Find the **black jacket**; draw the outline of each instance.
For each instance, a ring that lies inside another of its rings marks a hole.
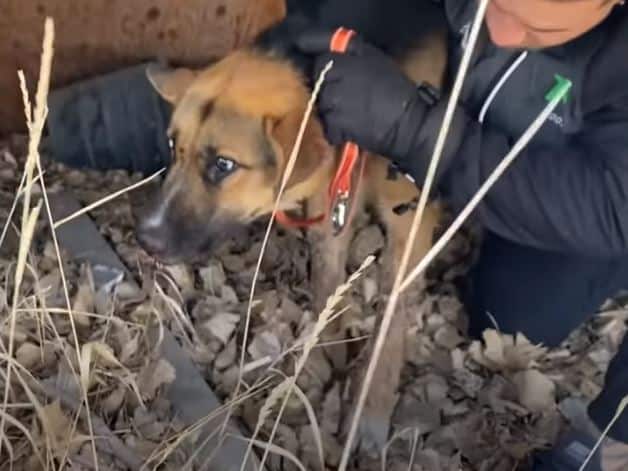
[[[521,51],[500,49],[491,44],[484,31],[467,76],[457,115],[458,128],[452,130],[441,165],[444,171],[440,190],[456,210],[465,204],[546,104],[545,97],[558,74],[574,82],[567,103],[561,104],[524,151],[477,208],[476,215],[486,228],[512,241],[541,249],[608,257],[628,255],[628,7],[618,7],[599,27],[566,45],[538,51]],[[370,41],[391,53],[408,46],[420,34],[447,21],[451,36],[450,67],[455,74],[477,4],[471,0],[360,0],[360,8],[356,9],[354,0],[289,0],[289,12],[292,17],[302,15],[321,26],[332,27],[342,25],[354,28]],[[421,134],[436,135],[442,118],[442,106],[425,119]],[[293,29],[301,29],[305,24],[297,22]]]
[[[555,74],[560,74],[574,82],[568,102],[560,106],[477,209],[477,216],[488,229],[515,242],[548,250],[576,252],[596,256],[628,256],[628,8],[618,7],[606,21],[594,30],[564,46],[538,51],[518,51],[498,49],[487,40],[483,42],[471,65],[461,99],[461,111],[469,116],[443,183],[443,190],[455,207],[460,207],[468,200],[546,104],[545,95],[555,82]],[[465,0],[446,0],[446,9],[452,35],[451,65],[455,68],[461,56],[465,36],[473,17],[476,3]],[[507,78],[488,106],[486,101],[506,73]],[[484,106],[488,107],[481,125],[479,121]]]

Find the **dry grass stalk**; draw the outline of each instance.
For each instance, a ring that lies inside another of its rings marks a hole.
[[[36,105],[33,112],[27,93],[23,73],[19,73],[22,92],[24,97],[25,111],[29,133],[28,155],[25,165],[25,185],[28,191],[24,191],[20,241],[19,245],[18,260],[15,271],[15,283],[10,314],[9,343],[7,350],[8,359],[12,359],[14,352],[14,341],[16,322],[16,310],[18,305],[21,285],[28,253],[34,232],[37,219],[41,206],[41,202],[31,209],[31,191],[34,172],[38,158],[38,150],[47,113],[47,95],[49,87],[53,51],[54,27],[51,19],[47,19],[45,25],[43,47],[39,80],[36,95]],[[9,399],[11,376],[13,365],[9,360],[7,366],[2,413],[0,420],[0,437],[5,438],[5,428],[6,412]],[[0,451],[5,440],[0,440]]]
[[[93,415],[91,420],[95,431],[101,439],[99,441],[99,447],[104,452],[112,454],[128,467],[130,470],[140,470],[142,463],[142,459],[136,455],[134,451],[130,449],[112,432],[104,421],[96,415]],[[42,392],[51,399],[58,399],[66,407],[74,411],[75,414],[85,416],[91,414],[81,407],[80,402],[75,400],[71,395],[66,392],[60,390],[52,385],[45,382],[41,386]]]
[[[418,447],[420,435],[420,433],[418,429],[414,429],[416,430],[413,430],[413,439],[411,449],[411,454],[408,466],[408,471],[412,471],[413,470],[416,457],[416,452]]]
[[[239,363],[239,373],[234,396],[238,396],[242,385],[243,373],[243,369],[245,364],[247,343],[256,285],[259,275],[263,258],[268,242],[275,218],[282,197],[292,172],[297,159],[308,122],[312,112],[321,87],[325,79],[326,75],[333,65],[333,61],[330,61],[322,71],[315,85],[306,109],[293,147],[287,163],[270,219],[268,223],[257,262],[250,291],[245,321],[243,338],[241,346],[241,353]],[[232,409],[229,410],[224,422],[221,433],[225,432],[227,424],[232,414]]]
[[[75,349],[79,364],[83,365],[81,349],[69,294],[68,284],[66,276],[51,208],[47,192],[40,155],[38,149],[47,112],[47,96],[49,88],[49,78],[52,62],[52,43],[54,35],[54,24],[51,18],[46,18],[46,30],[50,35],[50,50],[46,63],[42,58],[42,70],[46,66],[46,77],[45,88],[38,86],[35,114],[35,118],[38,119],[38,109],[40,105],[44,111],[41,116],[40,128],[34,140],[30,135],[29,146],[33,144],[33,149],[29,151],[29,157],[26,163],[32,158],[38,170],[39,177],[41,181],[43,199],[46,209],[48,221],[51,228],[51,234],[59,269],[66,306],[69,312],[69,320]],[[91,412],[87,388],[82,388],[83,401],[87,412],[86,416],[95,469],[99,469]],[[73,375],[78,378],[76,371],[71,367]],[[40,86],[43,81],[40,74]],[[46,34],[43,42],[46,44]],[[29,125],[29,131],[33,132]],[[34,146],[33,141],[37,142]],[[46,45],[43,50],[46,51]],[[24,102],[27,103],[27,97]]]
[[[197,433],[210,422],[234,407],[271,389],[268,384],[272,378],[266,378],[258,384],[251,388],[246,393],[232,399],[227,403],[219,407],[197,421],[180,432],[170,437],[157,448],[146,461],[142,469],[148,469],[149,464],[152,464],[151,470],[157,470],[167,459],[183,442]],[[210,433],[210,436],[205,438],[202,443],[197,444],[197,451],[188,461],[189,466],[183,467],[186,469],[191,466],[197,454],[215,435]]]
[[[345,471],[348,463],[360,419],[380,355],[401,293],[401,286],[405,276],[414,244],[418,233],[439,160],[442,154],[448,132],[473,52],[488,4],[488,0],[482,0],[478,7],[469,38],[449,101],[444,119],[430,163],[419,201],[408,236],[401,262],[398,268],[390,297],[387,304],[372,354],[362,386],[338,471]]]
[[[23,190],[26,179],[26,173],[24,173],[16,191],[16,195],[14,199],[8,215],[3,227],[2,233],[0,235],[0,249],[3,244],[7,234],[16,209],[18,204],[19,196]]]
[[[301,471],[307,471],[304,465],[298,459],[294,454],[285,449],[275,445],[261,441],[257,440],[253,440],[240,436],[232,434],[228,434],[228,436],[234,438],[245,441],[258,447],[268,449],[272,452],[281,456],[287,459],[294,464]],[[263,469],[261,465],[259,469]]]
[[[45,419],[45,415],[43,411],[43,407],[40,403],[27,382],[23,377],[19,370],[33,382],[36,382],[29,371],[27,370],[14,359],[9,357],[5,351],[0,357],[4,359],[15,368],[14,372],[30,402],[30,406],[34,408],[41,422],[44,423]],[[43,460],[37,447],[33,447],[33,451],[40,462],[43,464]],[[50,438],[45,434],[47,449],[50,449]],[[5,382],[7,378],[6,373],[0,371]],[[10,447],[8,437],[4,437],[7,443],[10,454]],[[31,435],[27,435],[28,438]]]
[[[88,213],[97,208],[123,195],[148,183],[156,178],[163,173],[167,169],[163,168],[158,171],[134,184],[128,186],[122,189],[96,201],[66,217],[54,223],[54,227],[55,229],[71,221],[84,214]]]
[[[591,459],[597,451],[601,444],[603,440],[607,437],[610,430],[616,422],[628,407],[628,395],[620,402],[615,414],[607,426],[604,430],[582,465],[580,466],[579,471],[584,471]]]
[[[314,408],[307,396],[297,384],[293,384],[293,390],[303,405],[313,430],[313,436],[316,446],[320,465],[322,471],[325,471],[325,465],[324,448],[322,440],[322,434],[320,426],[318,422]]]
[[[358,409],[353,419],[351,431],[343,455],[343,460],[339,469],[343,471],[346,467],[354,435],[357,428],[360,413],[364,403],[380,351],[382,346],[400,293],[414,281],[439,254],[464,223],[474,209],[481,201],[492,186],[496,182],[525,147],[544,123],[570,89],[571,84],[565,84],[558,94],[542,111],[483,184],[445,233],[419,263],[406,279],[399,280],[400,270],[398,274],[377,340],[374,352],[372,357],[358,404]]]
[[[46,188],[38,149],[40,144],[44,125],[47,115],[47,97],[49,89],[53,52],[54,22],[48,17],[45,22],[42,59],[34,109],[32,109],[23,73],[19,71],[20,85],[22,90],[29,137],[28,153],[25,165],[24,174],[16,197],[22,196],[23,200],[22,223],[19,246],[18,258],[15,271],[15,282],[12,306],[10,314],[9,343],[7,351],[7,368],[3,413],[0,419],[0,434],[4,437],[4,431],[11,378],[16,318],[22,280],[27,263],[27,259],[37,220],[42,204],[42,200],[31,210],[31,195],[35,178],[41,181],[43,200],[52,232],[52,236],[67,308],[75,349],[79,364],[83,365],[80,346],[70,300],[67,279],[65,274]],[[87,390],[82,388],[83,401],[87,410],[86,419],[89,429],[95,469],[99,469]],[[78,381],[78,376],[71,362],[68,362],[72,372]],[[78,411],[72,428],[74,432],[78,416]],[[61,466],[67,457],[66,449]],[[46,448],[50,449],[48,439]],[[36,168],[38,172],[36,177],[34,173]],[[4,228],[3,237],[7,232]],[[63,342],[57,335],[58,341]]]
[[[43,200],[45,204],[48,221],[51,228],[52,239],[60,274],[62,287],[70,324],[74,347],[80,364],[82,364],[82,353],[74,315],[69,294],[69,290],[59,243],[54,225],[54,221],[48,197],[39,154],[38,152],[36,156],[37,162],[37,166],[41,179]],[[92,448],[95,470],[99,470],[96,448],[95,438],[91,417],[89,399],[87,389],[81,388],[85,405],[88,412],[86,416],[89,432],[89,437]],[[75,378],[79,377],[71,362],[70,364],[71,371]]]
[[[43,308],[34,308],[20,308],[16,309],[17,313],[52,314],[59,314],[68,315],[71,313],[65,308],[55,308],[51,307]],[[109,320],[111,316],[107,316],[91,312],[74,310],[72,314],[78,315],[92,319],[101,320]],[[139,323],[118,318],[116,320],[129,327],[142,328],[145,326]],[[61,338],[58,335],[57,338]]]
[[[318,342],[323,331],[327,325],[331,322],[334,311],[347,292],[359,278],[368,267],[374,262],[374,256],[369,256],[358,269],[349,278],[347,282],[337,288],[333,295],[328,298],[324,309],[320,314],[314,327],[303,346],[303,350],[297,361],[294,374],[290,377],[284,380],[271,394],[260,414],[256,428],[256,433],[264,422],[270,410],[277,398],[283,395],[283,401],[269,438],[268,443],[259,467],[263,468],[266,459],[283,414],[297,381],[307,362],[309,355]],[[320,464],[324,471],[324,462]],[[253,434],[252,440],[256,438],[256,434]]]
[[[161,298],[165,305],[171,311],[171,316],[176,323],[184,339],[187,343],[188,347],[193,347],[193,341],[190,335],[194,336],[195,330],[180,304],[174,299],[167,294],[159,283],[155,281],[155,294]],[[164,277],[171,286],[174,291],[178,293],[178,288],[174,282],[168,277]],[[157,316],[159,311],[155,310]]]
[[[407,437],[410,433],[414,434],[418,434],[419,431],[413,427],[407,427],[403,429],[395,432],[386,443],[383,447],[381,453],[381,471],[386,471],[388,468],[388,453],[393,444],[399,439]]]
[[[493,171],[452,223],[446,231],[405,279],[400,287],[401,291],[405,290],[418,276],[422,274],[430,263],[435,259],[466,221],[473,211],[492,187],[499,179],[529,142],[555,109],[569,90],[572,84],[566,84],[560,93],[550,102],[546,106],[535,120],[528,128],[521,137]]]

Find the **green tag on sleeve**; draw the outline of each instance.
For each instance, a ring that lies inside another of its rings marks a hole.
[[[573,84],[570,80],[558,74],[555,74],[555,83],[545,96],[545,99],[549,102],[558,99],[565,103],[569,102],[569,92]]]

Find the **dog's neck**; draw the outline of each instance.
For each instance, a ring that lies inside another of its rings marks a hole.
[[[285,207],[281,207],[284,210],[296,209],[305,203],[306,208],[314,206],[308,203],[314,200],[319,200],[322,195],[326,197],[329,187],[337,169],[339,160],[338,151],[334,150],[333,156],[323,157],[321,162],[310,176],[306,179],[286,189],[282,200],[285,201]]]

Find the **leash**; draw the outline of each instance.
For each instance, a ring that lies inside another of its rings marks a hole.
[[[309,228],[330,219],[334,235],[338,236],[342,233],[355,214],[356,205],[352,204],[354,198],[358,191],[363,176],[366,159],[360,155],[360,148],[354,142],[346,142],[343,147],[339,165],[328,189],[328,206],[326,213],[310,218],[298,219],[283,211],[278,211],[275,218],[282,226],[295,229]],[[349,29],[341,27],[336,30],[330,41],[330,52],[345,53],[355,32]],[[357,175],[354,176],[358,167]]]

